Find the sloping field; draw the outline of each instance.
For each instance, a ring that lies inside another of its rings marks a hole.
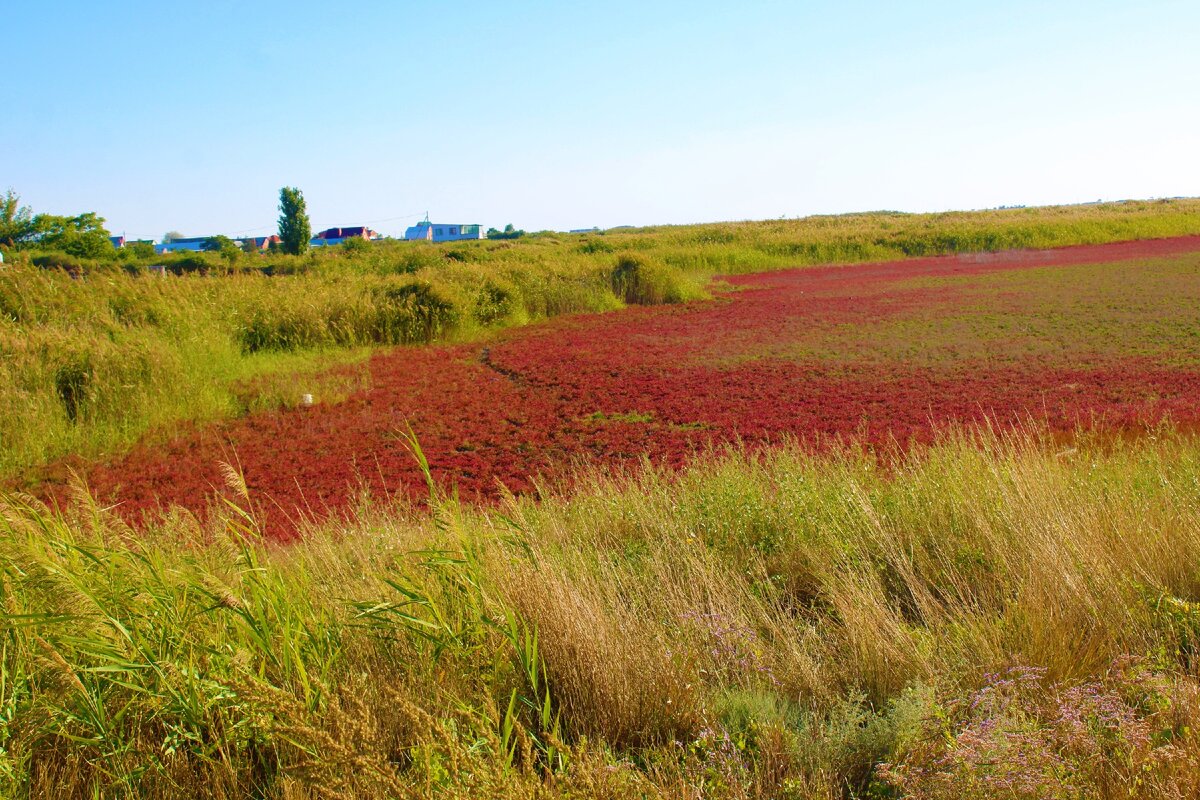
[[[1200,422],[1200,237],[796,270],[732,277],[713,301],[571,317],[509,332],[483,344],[393,350],[370,360],[370,385],[342,402],[251,416],[136,448],[124,459],[89,470],[89,487],[131,518],[174,504],[200,513],[222,484],[221,462],[238,464],[273,533],[286,537],[303,515],[321,516],[350,506],[364,489],[377,495],[425,492],[424,479],[403,438],[411,426],[437,480],[470,498],[531,491],[535,475],[560,476],[574,463],[636,464],[644,455],[659,463],[679,464],[698,448],[737,440],[760,446],[794,437],[814,447],[838,438],[873,446],[929,441],[944,427],[981,422],[1007,427],[1033,419],[1060,432],[1087,426],[1139,431],[1166,419],[1185,426]]]

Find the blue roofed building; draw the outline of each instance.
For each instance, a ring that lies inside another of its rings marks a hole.
[[[196,252],[203,251],[205,245],[211,237],[206,236],[204,237],[198,237],[178,238],[162,242],[155,246],[158,253],[162,254],[183,251],[191,251]]]

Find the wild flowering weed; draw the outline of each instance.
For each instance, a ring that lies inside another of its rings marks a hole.
[[[745,750],[745,743],[736,741],[724,727],[717,725],[706,725],[688,746],[685,772],[691,784],[699,788],[703,796],[736,796],[736,788],[747,784],[751,770]]]
[[[1087,797],[1184,797],[1195,779],[1182,777],[1193,772],[1187,751],[1170,743],[1173,733],[1169,717],[1171,685],[1165,677],[1147,671],[1136,662],[1128,659],[1116,663],[1105,679],[1067,686],[1047,683],[1045,669],[1020,667],[987,676],[985,684],[966,699],[941,703],[927,720],[922,735],[892,762],[877,766],[876,775],[910,797],[936,800],[962,797],[1044,799]]]
[[[772,683],[778,683],[769,665],[765,660],[763,644],[754,630],[725,614],[715,612],[707,613],[689,611],[680,616],[681,623],[694,627],[705,641],[705,652],[709,659],[708,668],[699,671],[711,681],[737,684],[753,677],[760,677]]]

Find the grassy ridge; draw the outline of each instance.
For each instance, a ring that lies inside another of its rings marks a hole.
[[[628,303],[670,303],[701,296],[711,274],[939,253],[1050,246],[1200,233],[1200,202],[1188,200],[928,215],[877,214],[611,231],[589,236],[539,235],[516,241],[446,244],[385,243],[366,248],[337,248],[303,257],[243,257],[231,263],[213,254],[167,257],[167,267],[186,274],[161,278],[145,270],[149,262],[83,262],[47,254],[16,254],[0,273],[0,408],[0,476],[10,476],[67,455],[97,456],[120,449],[149,430],[187,420],[217,419],[276,402],[296,401],[281,379],[266,378],[297,372],[319,373],[329,365],[362,359],[368,347],[482,336],[490,331],[564,313],[607,310]],[[337,375],[329,387],[316,380],[321,399],[335,398],[356,380]],[[64,269],[36,267],[35,263],[63,263]],[[278,390],[255,394],[264,385]]]
[[[365,502],[356,520],[328,524],[285,551],[258,545],[250,497],[202,528],[182,517],[137,537],[96,507],[63,519],[16,497],[0,505],[0,795],[39,797],[788,797],[1187,797],[1200,790],[1200,690],[1194,663],[1200,620],[1200,445],[1164,432],[1135,446],[1083,441],[1067,451],[1033,439],[955,438],[888,468],[854,455],[816,457],[788,448],[763,456],[717,454],[678,477],[589,478],[574,497],[516,501],[487,513],[435,499],[430,513]]]
[[[1183,199],[929,214],[907,214],[883,212],[809,217],[805,219],[646,228],[625,233],[626,245],[660,251],[667,262],[678,267],[727,274],[824,263],[846,263],[959,253],[1106,243],[1114,241],[1200,234],[1200,199]]]

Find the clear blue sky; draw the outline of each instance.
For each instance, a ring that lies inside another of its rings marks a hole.
[[[912,211],[1200,194],[1200,4],[1193,0],[1010,2],[642,2],[572,3],[210,2],[11,2],[4,12],[6,76],[0,98],[0,190],[11,187],[38,212],[99,211],[116,233],[156,238],[169,228],[197,236],[273,228],[279,187],[300,186],[316,228],[384,220],[372,226],[394,235],[427,209],[436,220],[538,229],[764,218],[887,208]]]

